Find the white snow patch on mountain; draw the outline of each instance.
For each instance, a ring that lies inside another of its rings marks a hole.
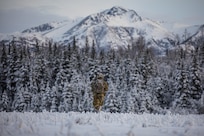
[[[70,29],[78,23],[80,23],[78,22],[82,20],[80,19],[75,19],[77,20],[67,21],[63,22],[63,23],[51,30],[43,34],[45,36],[51,38],[55,41],[58,42],[58,41],[62,41],[63,37],[63,35],[66,31]]]

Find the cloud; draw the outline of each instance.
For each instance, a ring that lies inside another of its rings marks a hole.
[[[179,23],[175,23],[173,27],[173,28],[177,29],[178,28],[183,28],[191,26],[189,24]]]

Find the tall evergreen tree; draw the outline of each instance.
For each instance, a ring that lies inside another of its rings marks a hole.
[[[7,61],[8,57],[6,51],[6,47],[3,43],[1,53],[1,55],[0,71],[0,96],[4,97],[3,96],[4,91],[6,94],[7,92],[7,75],[9,74],[8,71],[8,59]]]
[[[51,95],[51,104],[50,111],[53,112],[57,112],[58,110],[58,104],[57,93],[57,89],[54,85],[52,88]]]
[[[50,111],[52,102],[51,95],[51,91],[52,91],[50,86],[49,81],[46,86],[46,90],[45,91],[42,95],[42,103],[41,108],[42,112],[43,110]]]
[[[200,75],[201,75],[199,64],[197,58],[197,50],[193,55],[192,64],[190,74],[190,88],[192,92],[191,93],[192,98],[196,100],[199,100],[200,99],[203,92],[202,88],[201,79]]]
[[[119,107],[120,109],[119,104],[119,103],[116,96],[116,92],[117,90],[114,84],[111,82],[109,85],[109,89],[106,95],[106,97],[104,105],[105,110],[109,112],[114,113],[119,112]]]
[[[91,54],[91,58],[94,60],[96,57],[96,49],[94,39],[92,43]]]
[[[18,55],[18,53],[19,55],[18,50],[14,42],[12,42],[11,49],[9,56],[8,63],[9,63],[9,67],[7,75],[7,88],[8,94],[10,105],[11,108],[12,106],[12,104],[14,100],[15,94],[16,92],[17,94],[17,84],[19,80],[19,78],[21,63]]]
[[[67,112],[72,111],[71,106],[72,108],[73,95],[71,91],[72,91],[71,88],[70,84],[67,82],[66,83],[65,81],[64,86],[61,97],[59,109],[60,112]]]
[[[8,96],[6,91],[4,91],[1,98],[0,103],[0,111],[8,111],[9,105],[9,101]]]
[[[175,80],[176,78],[175,84],[175,88],[174,86],[175,92],[174,97],[175,99],[173,104],[173,108],[174,108],[176,112],[182,111],[180,112],[186,112],[181,109],[186,110],[192,108],[191,98],[191,94],[189,84],[189,76],[188,78],[189,72],[188,74],[187,68],[184,63],[185,57],[183,50],[181,50],[181,57],[178,63],[177,74]]]

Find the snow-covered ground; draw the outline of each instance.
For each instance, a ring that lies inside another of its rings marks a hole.
[[[12,113],[0,112],[0,136],[204,136],[204,115],[170,115],[172,114],[164,115],[157,115],[145,114],[141,115],[133,114],[120,114],[114,113],[114,114],[102,112],[100,113],[80,113],[76,112],[64,113],[51,113],[47,112],[39,113],[18,113],[14,112]]]

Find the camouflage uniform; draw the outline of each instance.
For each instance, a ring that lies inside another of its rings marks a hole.
[[[94,96],[93,104],[96,110],[99,111],[101,107],[103,104],[106,93],[108,89],[108,85],[107,82],[104,81],[104,76],[101,74],[99,74],[96,79],[97,80],[93,81],[92,86],[93,98]],[[101,85],[96,85],[99,83]]]

